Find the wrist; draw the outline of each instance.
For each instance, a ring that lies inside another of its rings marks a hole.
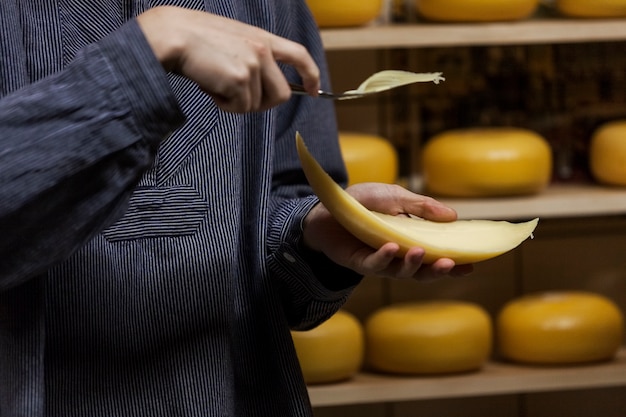
[[[179,8],[171,6],[158,6],[143,13],[137,17],[137,21],[156,58],[167,72],[174,70],[182,53],[183,48],[183,44],[180,30],[171,30],[172,24],[178,20],[177,15],[180,13]]]

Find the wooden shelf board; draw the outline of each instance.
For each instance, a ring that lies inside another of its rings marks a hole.
[[[334,384],[309,386],[309,392],[313,406],[319,407],[384,402],[394,402],[457,397],[481,396],[597,388],[626,385],[626,349],[622,349],[613,361],[599,364],[564,367],[535,367],[492,362],[477,372],[459,375],[443,376],[413,377],[390,376],[367,373],[359,374],[349,381]]]
[[[480,219],[507,220],[528,219],[537,217],[544,218],[588,217],[626,214],[626,187],[620,188],[606,187],[585,184],[565,185],[560,184],[551,186],[542,192],[533,196],[517,197],[460,199],[438,198],[438,199],[456,210],[461,219]]]
[[[513,22],[479,23],[427,23],[376,25],[354,28],[321,29],[321,34],[326,50],[369,49],[427,47],[482,46],[493,45],[567,43],[619,41],[626,41],[626,19],[546,19],[531,19]]]

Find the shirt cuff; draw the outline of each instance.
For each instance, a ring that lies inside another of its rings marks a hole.
[[[283,227],[271,228],[268,240],[268,245],[275,263],[282,271],[290,271],[284,275],[284,279],[295,279],[300,281],[300,286],[307,288],[311,296],[319,300],[330,300],[342,297],[356,286],[363,278],[361,274],[337,264],[332,261],[323,253],[310,250],[302,245],[302,221],[312,208],[319,200],[314,195],[303,199],[289,201],[276,218],[276,224],[280,223]]]
[[[142,136],[152,140],[161,140],[164,136],[183,123],[185,119],[176,97],[171,88],[167,74],[154,54],[137,21],[133,19],[126,23],[117,30],[99,42],[97,46],[112,68],[112,72],[118,77],[123,93],[127,96]]]

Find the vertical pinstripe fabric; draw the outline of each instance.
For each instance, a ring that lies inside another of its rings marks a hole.
[[[20,401],[0,403],[0,416],[69,417],[282,416],[311,416],[311,410],[289,334],[289,326],[307,328],[330,316],[345,300],[352,287],[333,292],[321,284],[305,261],[298,245],[301,218],[315,202],[300,169],[294,147],[295,130],[302,131],[314,153],[337,179],[343,179],[343,166],[339,155],[333,106],[327,101],[298,97],[272,111],[246,115],[224,114],[190,82],[172,74],[169,82],[188,121],[159,147],[154,164],[146,171],[130,199],[126,214],[67,260],[47,273],[44,294],[41,280],[19,288],[35,306],[32,319],[18,330],[27,334],[33,351],[16,355],[14,374],[20,374],[25,385],[16,388]],[[8,56],[10,60],[31,62],[20,67],[33,69],[39,77],[68,65],[86,44],[97,41],[146,8],[165,3],[202,9],[242,20],[304,43],[324,69],[324,51],[303,0],[178,0],[174,1],[64,0],[40,0],[51,7],[29,10],[30,1],[2,0],[0,7],[3,23],[15,16],[14,26],[38,16],[41,32],[26,55]],[[10,63],[4,59],[0,65],[3,92],[14,91],[34,78],[28,72],[9,75]],[[49,36],[53,42],[46,56],[43,40]],[[297,76],[292,68],[284,67],[286,75],[295,80]],[[37,310],[43,308],[45,322],[37,321]],[[326,269],[339,275],[346,273],[342,268]],[[2,33],[10,38],[15,32],[9,28]],[[0,348],[15,353],[5,342]],[[0,375],[1,384],[13,383]],[[45,294],[45,305],[36,303]]]

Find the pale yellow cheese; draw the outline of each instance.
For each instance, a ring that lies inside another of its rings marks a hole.
[[[365,322],[366,350],[366,363],[369,369],[381,372],[404,374],[437,374],[473,371],[479,369],[490,356],[492,347],[492,325],[490,316],[481,306],[472,303],[457,301],[429,301],[392,305],[381,309],[373,313]]]
[[[422,17],[430,20],[456,22],[471,21],[502,21],[517,20],[529,17],[538,8],[539,0],[415,0],[416,9]]]
[[[614,356],[622,343],[624,323],[622,312],[617,305],[605,296],[583,291],[559,291],[527,295],[513,300],[504,306],[498,315],[496,329],[498,349],[503,357],[516,362],[540,364],[568,364],[583,363],[610,359]]]
[[[589,154],[590,162],[590,169],[595,179],[599,182],[609,185],[626,186],[626,120],[620,120],[607,123],[598,128],[591,137]]]
[[[354,315],[344,310],[340,310],[324,322],[312,330],[304,331],[292,331],[291,334],[304,378],[308,384],[317,384],[335,382],[345,380],[350,378],[361,369],[364,358],[364,341],[363,326]]]
[[[357,238],[375,249],[390,241],[399,245],[400,249],[398,256],[403,256],[411,247],[422,247],[425,251],[424,262],[430,263],[440,258],[451,258],[458,264],[473,263],[492,258],[513,249],[531,236],[538,223],[538,218],[522,223],[512,223],[504,221],[476,220],[461,220],[445,223],[428,221],[410,216],[393,216],[370,211],[338,185],[323,169],[309,152],[299,132],[296,136],[297,149],[304,172],[314,192],[338,222]]]
[[[451,197],[488,197],[521,195],[538,193],[545,189],[550,181],[552,173],[552,151],[547,141],[541,136],[530,130],[518,128],[470,128],[445,131],[431,138],[424,147],[422,155],[422,168],[425,188],[429,194]]]
[[[384,138],[374,135],[352,132],[340,132],[339,141],[342,154],[346,167],[348,175],[349,185],[365,182],[395,183],[398,175],[398,157],[396,149],[389,141]]]
[[[587,17],[591,18],[612,17],[626,17],[626,0],[556,0],[555,3],[557,10],[564,15],[574,17]]]
[[[382,0],[306,0],[309,7],[319,27],[351,27],[364,25],[376,19],[382,13]]]

